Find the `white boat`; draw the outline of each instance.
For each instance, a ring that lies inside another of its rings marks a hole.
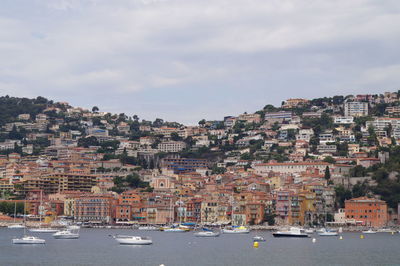
[[[316,231],[314,229],[308,228],[309,229],[304,229],[304,232],[308,234],[312,234]]]
[[[140,226],[139,225],[138,230],[151,231],[158,231],[159,229],[158,227],[154,226]]]
[[[378,231],[374,231],[371,227],[370,229],[366,231],[362,231],[363,234],[376,234],[377,232]]]
[[[52,236],[56,239],[78,239],[79,237],[79,233],[75,232],[73,232],[70,230],[62,230],[64,231],[59,231],[53,234]]]
[[[58,229],[50,228],[40,227],[38,228],[30,228],[29,230],[30,232],[39,233],[54,233],[59,231]]]
[[[243,226],[238,226],[240,227],[236,227],[226,228],[222,229],[222,232],[225,234],[246,234],[250,232],[250,228],[249,230],[248,228]]]
[[[265,242],[266,241],[265,238],[264,238],[261,236],[257,236],[259,235],[253,237],[253,241],[258,242]]]
[[[16,223],[16,217],[17,213],[16,208],[16,203],[15,201],[14,212],[14,217],[13,224],[10,225],[6,227],[10,229],[22,229],[26,227],[22,224]],[[24,203],[24,207],[25,209],[25,205]]]
[[[196,232],[193,234],[197,237],[217,237],[221,234],[219,232],[207,231],[198,231],[200,232]]]
[[[116,241],[122,245],[148,245],[152,244],[152,242],[151,238],[138,236],[120,235],[115,235],[117,236],[113,236]]]
[[[278,231],[274,233],[273,234],[274,237],[284,237],[301,238],[305,238],[310,237],[303,229],[296,227],[290,227],[289,230],[283,231]]]
[[[70,230],[79,230],[80,228],[80,226],[76,225],[71,225],[67,226],[67,229]]]
[[[6,228],[13,229],[23,229],[26,227],[22,224],[13,224],[11,225],[10,225]]]
[[[381,228],[376,231],[379,233],[393,233],[396,231],[390,228]]]
[[[21,238],[16,238],[12,239],[12,243],[15,244],[45,244],[45,240],[34,236],[30,236],[26,235],[26,226],[24,226],[24,236]],[[24,225],[26,224],[26,220],[25,211],[24,212]],[[24,207],[26,204],[26,200],[24,203]]]
[[[336,236],[339,234],[336,231],[328,230],[324,228],[317,234],[320,236]]]
[[[12,243],[15,244],[45,244],[45,240],[37,237],[31,236],[25,236],[21,238],[18,238],[12,239]]]
[[[163,231],[166,232],[186,232],[187,230],[177,227],[175,228],[170,227],[172,228],[164,228]]]

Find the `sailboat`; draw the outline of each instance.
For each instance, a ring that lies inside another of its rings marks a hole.
[[[22,224],[18,223],[16,223],[16,207],[17,203],[15,201],[14,215],[14,219],[13,224],[12,224],[7,227],[10,229],[22,229],[26,227]],[[25,206],[24,207],[25,209]]]
[[[234,201],[233,192],[232,195],[232,205],[231,218],[231,222],[232,226],[222,229],[222,232],[225,234],[246,234],[250,232],[250,229],[244,226],[233,226],[233,217],[234,208],[233,203],[234,205]]]
[[[41,193],[40,204],[39,208],[40,226],[39,228],[30,228],[29,230],[30,232],[41,233],[55,233],[59,231],[60,230],[48,227],[42,227],[42,207],[43,209],[42,200],[42,190]]]
[[[24,236],[21,238],[16,238],[12,239],[12,243],[15,244],[45,244],[45,240],[34,236],[30,236],[26,235],[26,226],[24,226]],[[25,203],[24,206],[24,225],[26,224],[25,207]]]
[[[162,231],[167,232],[185,232],[191,230],[188,227],[184,226],[181,225],[181,223],[177,225],[173,224],[169,226],[161,228]],[[170,200],[170,220],[172,224],[173,222],[173,214],[172,201],[172,197]]]

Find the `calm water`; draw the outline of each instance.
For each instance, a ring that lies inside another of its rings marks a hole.
[[[273,238],[271,233],[262,231],[251,233],[247,235],[222,235],[216,238],[195,238],[192,233],[180,233],[148,232],[128,230],[81,229],[81,239],[75,240],[57,240],[52,238],[51,234],[37,234],[46,239],[47,243],[43,245],[14,245],[10,243],[13,236],[21,236],[24,230],[0,228],[0,265],[134,265],[158,265],[163,264],[167,266],[178,265],[400,265],[400,234],[391,235],[384,233],[372,235],[365,235],[365,239],[361,240],[358,233],[343,233],[344,240],[340,240],[336,237],[317,237],[317,243],[312,243],[311,239],[281,239]],[[111,234],[130,234],[148,236],[153,238],[153,245],[147,246],[122,246],[109,236]],[[252,236],[257,234],[264,236],[267,241],[261,242],[258,249],[252,247]]]

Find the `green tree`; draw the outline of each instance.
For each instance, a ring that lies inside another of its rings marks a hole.
[[[330,180],[331,176],[329,166],[326,166],[325,171],[324,177],[326,180]]]

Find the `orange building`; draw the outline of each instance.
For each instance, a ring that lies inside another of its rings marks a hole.
[[[355,198],[345,201],[345,214],[347,220],[352,220],[354,219],[356,223],[360,223],[366,226],[379,227],[385,226],[387,223],[387,205],[384,201],[372,198],[364,197],[358,197],[360,198]]]

